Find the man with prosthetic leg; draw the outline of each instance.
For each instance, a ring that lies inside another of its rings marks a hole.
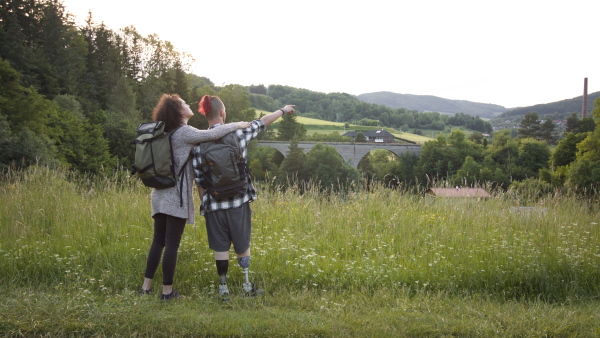
[[[246,296],[255,296],[261,294],[263,290],[257,290],[248,275],[250,262],[251,216],[250,202],[256,200],[256,191],[250,180],[246,164],[247,154],[247,144],[269,125],[284,115],[294,113],[293,105],[286,105],[285,107],[251,122],[249,127],[230,134],[217,141],[202,143],[194,148],[192,157],[197,186],[201,201],[200,213],[205,217],[209,247],[214,251],[217,271],[219,278],[219,294],[224,301],[228,300],[230,291],[227,284],[227,277],[229,261],[229,250],[232,243],[237,257],[237,262],[243,270],[245,280],[243,284],[243,291]],[[206,95],[201,99],[198,111],[206,116],[210,129],[225,123],[226,117],[226,110],[224,104],[218,97]],[[224,161],[230,152],[234,153],[231,161]]]

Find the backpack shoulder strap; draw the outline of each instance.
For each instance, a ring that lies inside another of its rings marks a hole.
[[[191,156],[191,152],[186,159],[177,172],[173,169],[176,175],[176,181],[179,177],[179,188],[178,186],[180,197],[180,207],[183,207],[183,182],[186,175],[185,169],[188,162]],[[175,161],[173,147],[172,142],[172,138],[176,131],[177,131],[184,126],[179,126],[172,131],[168,133],[170,151],[171,153],[171,160],[174,169],[175,167]]]
[[[180,185],[179,183],[180,189],[179,188],[180,196],[180,207],[183,207],[183,188],[184,176],[185,178],[187,172],[184,172],[184,168],[185,169],[188,162],[192,155],[191,152],[190,152],[182,165],[180,169],[177,177],[181,178],[180,179]],[[183,176],[182,174],[183,172]]]

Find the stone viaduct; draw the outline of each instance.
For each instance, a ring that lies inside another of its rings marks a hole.
[[[348,163],[354,167],[357,167],[361,159],[369,152],[376,149],[385,149],[399,156],[405,153],[413,153],[420,157],[421,149],[420,145],[393,143],[352,143],[330,142],[299,142],[298,147],[306,153],[316,144],[319,143],[335,147],[337,151],[342,157],[346,163]],[[259,141],[257,146],[264,146],[271,147],[279,151],[285,157],[289,151],[290,142],[270,141]]]

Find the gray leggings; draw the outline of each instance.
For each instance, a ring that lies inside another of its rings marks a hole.
[[[176,266],[178,250],[187,219],[174,217],[169,215],[159,213],[154,216],[154,237],[149,251],[145,273],[145,278],[153,279],[159,264],[162,256],[163,285],[172,285]]]

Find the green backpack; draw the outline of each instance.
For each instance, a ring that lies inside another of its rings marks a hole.
[[[138,137],[130,143],[135,144],[135,161],[133,165],[132,173],[142,180],[143,184],[149,187],[157,189],[163,189],[176,186],[177,182],[177,177],[174,166],[174,160],[172,156],[171,138],[178,128],[169,133],[164,131],[165,125],[163,121],[154,121],[140,124],[137,129]],[[185,168],[185,162],[179,173]]]
[[[238,138],[234,131],[220,139],[214,141],[204,142],[200,144],[201,158],[201,170],[205,178],[203,187],[207,193],[218,200],[244,194],[247,190],[250,183],[250,178],[248,166],[240,148]]]

